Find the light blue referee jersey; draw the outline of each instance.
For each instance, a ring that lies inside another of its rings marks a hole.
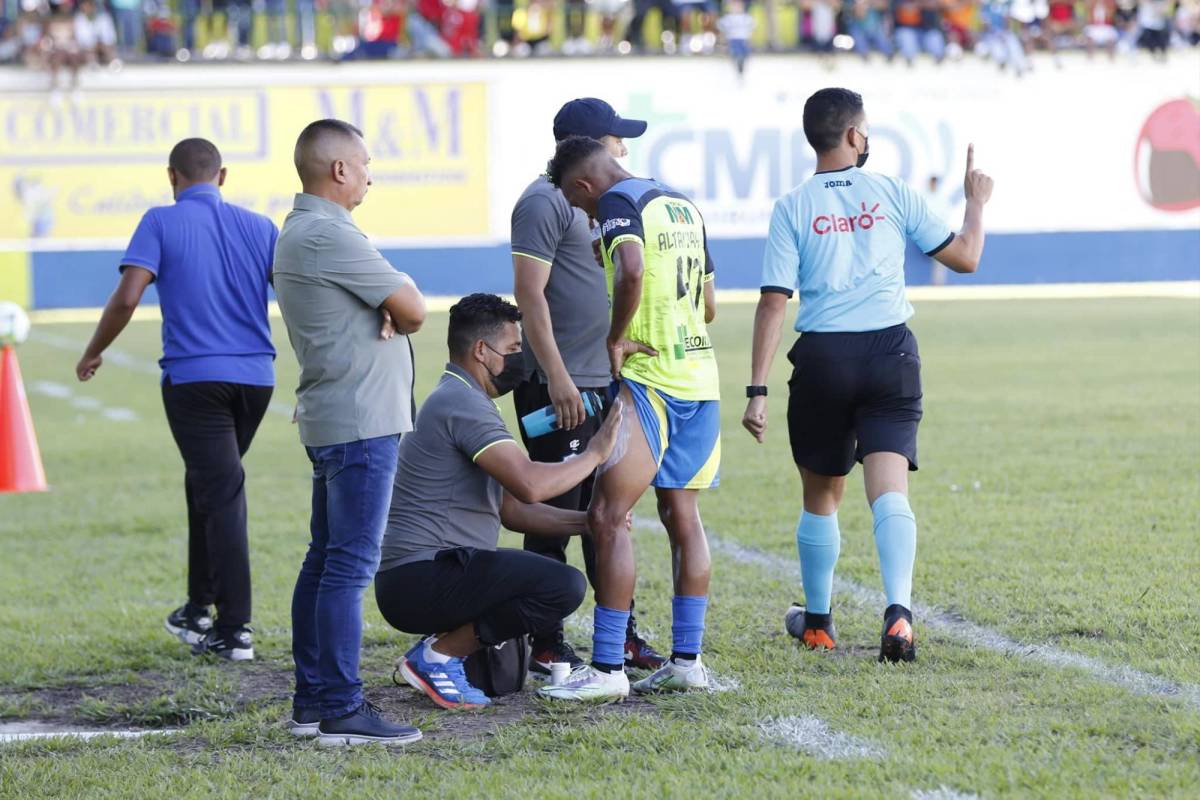
[[[800,309],[794,330],[802,332],[857,332],[878,330],[905,322],[914,312],[905,295],[904,269],[905,239],[910,238],[923,251],[932,256],[948,245],[955,236],[945,222],[930,213],[923,198],[901,180],[852,167],[816,174],[776,202],[771,219],[761,281],[763,291],[777,291],[791,297],[797,287],[800,293]]]

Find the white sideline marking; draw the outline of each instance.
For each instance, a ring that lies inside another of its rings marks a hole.
[[[1102,283],[1091,283],[949,286],[915,286],[906,289],[908,299],[916,302],[1063,299],[1144,298],[1200,299],[1200,281],[1181,281]],[[28,313],[34,325],[64,323],[95,323],[100,319],[101,308],[36,309]],[[717,302],[728,304],[753,304],[758,302],[761,293],[756,289],[721,289],[717,291]],[[428,295],[425,299],[428,312],[445,312],[460,298],[456,296]],[[155,305],[140,306],[133,314],[133,321],[161,321],[160,308]],[[269,316],[274,319],[281,318],[277,303],[269,304]],[[500,295],[511,302],[512,295]]]
[[[999,632],[930,606],[915,602],[913,612],[922,623],[952,636],[973,646],[1040,662],[1050,666],[1083,670],[1095,678],[1144,696],[1177,698],[1194,710],[1200,710],[1200,686],[1184,683],[1179,683],[1123,665],[1113,665],[1096,658],[1066,651],[1051,646],[1019,642]],[[708,537],[711,550],[728,555],[738,562],[755,566],[789,579],[799,581],[799,565],[792,560],[762,552],[716,535],[709,529]],[[843,598],[848,598],[854,607],[881,609],[885,601],[884,593],[840,577],[834,577],[834,590]],[[635,525],[661,529],[661,523],[655,518],[635,517]]]
[[[759,723],[760,734],[765,738],[778,744],[792,747],[822,760],[882,759],[886,754],[883,748],[870,740],[834,730],[817,717],[809,715],[765,719]]]
[[[171,728],[152,730],[86,730],[72,729],[37,721],[24,722],[0,723],[0,744],[35,740],[54,739],[78,739],[85,740],[101,737],[112,737],[124,739],[140,738],[146,736],[171,735],[180,732],[180,728]]]
[[[912,800],[980,800],[979,796],[973,793],[964,793],[942,785],[935,789],[927,790],[914,790],[911,794]]]
[[[99,400],[90,397],[76,396],[74,390],[70,386],[48,381],[34,381],[31,387],[33,391],[39,394],[61,400],[68,400],[75,407],[84,410],[96,411],[110,420],[122,422],[133,422],[139,419],[138,415],[133,410],[122,407],[105,407]]]
[[[161,368],[154,363],[117,349],[110,348],[103,354],[104,362],[137,372],[153,375],[157,377],[161,375]],[[84,344],[69,337],[38,330],[33,332],[31,339],[37,343],[82,355]],[[135,413],[127,409],[116,408],[103,410],[103,415],[115,421],[130,421],[137,418]],[[291,406],[273,400],[268,407],[269,412],[292,419],[293,411]],[[75,407],[83,409],[95,409],[99,407],[99,401],[85,397],[76,397],[70,401]],[[70,397],[72,392],[71,388],[55,384],[47,384],[60,387],[67,394],[53,395],[65,398]]]
[[[35,381],[32,386],[35,391],[43,395],[59,399],[68,399],[73,395],[73,391],[68,387],[64,385],[46,381]]]
[[[103,357],[105,364],[114,364],[124,368],[148,374],[159,375],[161,370],[155,364],[119,350],[111,348],[105,351]],[[77,341],[69,337],[41,330],[32,331],[31,338],[37,343],[43,344],[80,355],[82,354],[87,341]]]

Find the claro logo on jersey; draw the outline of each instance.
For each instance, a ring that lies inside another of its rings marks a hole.
[[[861,202],[861,214],[854,216],[841,216],[836,214],[820,215],[814,218],[812,224],[812,231],[819,235],[831,233],[855,232],[869,230],[878,222],[886,219],[886,217],[875,213],[881,205],[877,202],[868,210],[866,203]]]

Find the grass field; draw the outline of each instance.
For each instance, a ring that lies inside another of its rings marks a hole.
[[[385,626],[368,595],[363,667],[369,698],[426,729],[426,740],[406,749],[327,750],[293,740],[280,727],[290,705],[288,598],[306,540],[309,467],[286,414],[297,370],[277,320],[279,413],[269,414],[248,457],[257,661],[251,666],[193,660],[161,627],[162,616],[183,599],[185,527],[181,463],[168,434],[151,365],[158,354],[157,324],[135,323],[92,383],[75,384],[71,371],[90,326],[42,325],[19,351],[52,491],[0,499],[0,721],[40,719],[94,728],[127,725],[187,727],[175,736],[135,740],[45,741],[0,745],[0,797],[395,797],[410,788],[430,797],[999,797],[1196,796],[1200,780],[1200,309],[1194,300],[1128,300],[923,303],[913,323],[922,345],[927,410],[911,497],[920,524],[915,600],[938,610],[939,625],[916,620],[921,661],[901,666],[878,665],[879,581],[869,516],[856,473],[841,518],[844,541],[834,604],[844,648],[833,654],[802,653],[782,631],[782,612],[801,592],[792,572],[799,485],[788,456],[784,404],[786,359],[776,359],[768,442],[757,446],[740,428],[753,306],[726,306],[713,328],[724,379],[723,485],[701,501],[716,544],[706,660],[728,691],[582,710],[511,697],[482,715],[447,715],[390,682],[391,664],[408,641]],[[637,530],[640,616],[658,644],[669,643],[669,557],[663,535],[647,524]],[[431,388],[444,360],[444,314],[436,314],[416,339],[421,397]],[[585,645],[590,600],[569,629]]]

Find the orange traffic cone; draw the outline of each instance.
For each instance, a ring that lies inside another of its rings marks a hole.
[[[5,344],[0,351],[0,492],[23,492],[44,491],[48,489],[14,346]]]

